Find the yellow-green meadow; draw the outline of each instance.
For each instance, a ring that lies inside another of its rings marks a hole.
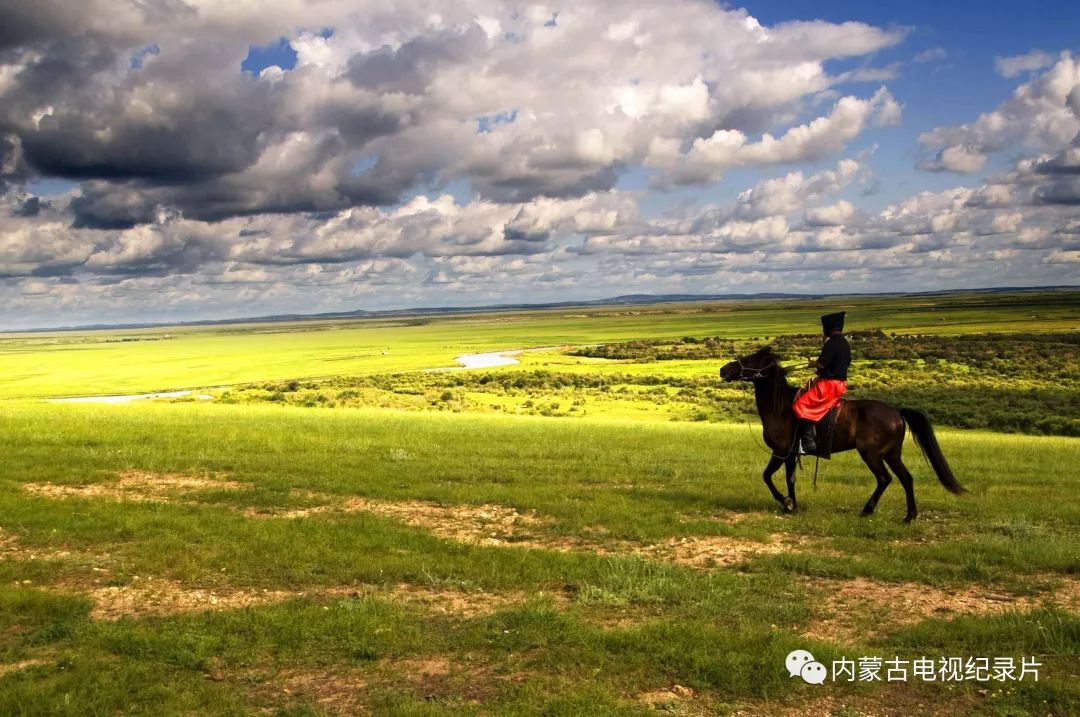
[[[1066,715],[1080,710],[1080,443],[1077,439],[1077,292],[645,305],[347,321],[18,334],[0,338],[0,442],[0,714],[567,715],[833,714]],[[953,471],[970,493],[957,497],[942,489],[910,440],[904,448],[921,508],[918,521],[905,526],[900,485],[890,487],[872,519],[857,515],[875,481],[853,452],[822,463],[815,489],[806,468],[799,475],[800,513],[781,516],[760,477],[765,461],[748,386],[721,383],[715,373],[736,351],[769,342],[783,349],[793,368],[814,353],[817,315],[838,304],[846,308],[856,356],[851,395],[879,397],[928,412]],[[828,665],[846,659],[1031,658],[1039,663],[1039,679],[839,680],[816,686],[789,676],[784,657],[798,648]],[[461,354],[529,349],[512,366],[443,372]],[[146,393],[194,389],[184,398],[79,404],[45,402],[44,398]]]

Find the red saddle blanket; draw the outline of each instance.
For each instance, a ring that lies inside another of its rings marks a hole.
[[[818,422],[827,414],[830,409],[839,404],[841,398],[846,391],[846,381],[831,379],[816,379],[808,389],[799,393],[796,398],[793,407],[797,418]]]

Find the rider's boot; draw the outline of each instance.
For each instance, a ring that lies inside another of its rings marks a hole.
[[[798,425],[799,431],[799,453],[804,455],[815,453],[817,449],[815,437],[815,422],[807,420],[800,420]]]

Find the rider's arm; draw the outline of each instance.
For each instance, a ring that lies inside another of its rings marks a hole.
[[[820,355],[816,362],[815,368],[818,376],[822,375],[834,357],[836,347],[834,342],[830,340],[825,342]]]

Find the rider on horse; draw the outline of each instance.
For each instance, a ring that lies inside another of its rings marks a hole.
[[[816,453],[815,424],[828,414],[829,410],[839,402],[846,389],[847,370],[851,362],[850,346],[843,334],[845,311],[822,316],[821,320],[824,334],[826,338],[821,353],[814,366],[818,376],[806,391],[800,392],[793,405],[794,412],[799,421],[799,454]]]

